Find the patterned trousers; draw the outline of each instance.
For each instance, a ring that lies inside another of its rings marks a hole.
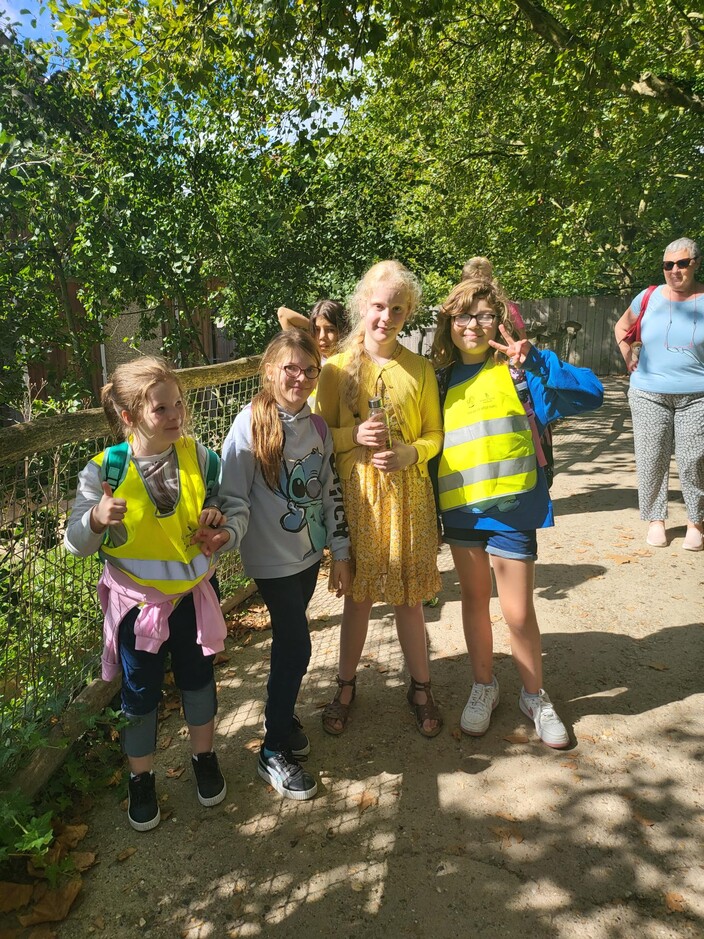
[[[628,395],[632,415],[640,513],[641,518],[649,521],[666,519],[669,468],[674,445],[674,449],[688,521],[700,524],[704,519],[704,393],[682,394],[660,394],[630,389]]]

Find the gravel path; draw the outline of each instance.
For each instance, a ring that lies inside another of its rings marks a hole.
[[[552,751],[540,743],[516,704],[521,683],[509,657],[508,636],[495,598],[496,669],[503,697],[485,738],[464,737],[458,727],[470,683],[456,580],[447,548],[440,553],[444,587],[438,607],[427,611],[433,683],[447,723],[440,737],[427,741],[418,734],[405,701],[406,679],[389,609],[376,606],[359,678],[358,696],[346,735],[334,739],[321,732],[319,706],[329,697],[336,664],[340,605],[320,586],[312,610],[313,659],[300,696],[300,713],[312,738],[311,770],[319,778],[319,795],[309,803],[285,802],[256,777],[256,755],[267,674],[268,632],[254,633],[248,645],[230,645],[230,660],[218,669],[220,696],[218,749],[230,791],[222,806],[203,810],[195,799],[187,748],[176,713],[160,726],[160,740],[172,742],[159,755],[158,788],[171,815],[155,832],[139,835],[130,829],[113,790],[106,791],[90,818],[84,848],[97,851],[101,863],[85,874],[82,894],[57,935],[63,939],[99,936],[203,939],[366,936],[371,937],[544,937],[548,939],[657,939],[704,936],[704,716],[702,594],[704,555],[682,551],[685,511],[674,478],[670,546],[661,550],[645,547],[645,523],[639,522],[625,381],[611,380],[603,410],[557,427],[558,474],[553,488],[558,526],[541,534],[535,598],[544,639],[546,687],[576,740],[570,751]],[[165,778],[167,767],[187,767],[181,778]],[[124,861],[117,857],[129,847],[137,850]]]

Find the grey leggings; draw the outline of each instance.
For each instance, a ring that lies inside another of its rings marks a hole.
[[[686,394],[660,394],[630,389],[628,395],[632,415],[640,513],[641,518],[649,521],[666,519],[669,466],[674,445],[674,449],[688,521],[700,524],[704,519],[704,393]]]

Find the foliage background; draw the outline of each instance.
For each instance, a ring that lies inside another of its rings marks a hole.
[[[0,343],[4,398],[22,395],[22,367],[58,345],[71,349],[75,384],[81,385],[88,348],[101,334],[106,317],[129,308],[140,310],[143,337],[169,323],[165,352],[186,364],[203,360],[195,320],[199,309],[214,309],[244,354],[258,350],[277,327],[274,312],[279,303],[304,310],[321,296],[344,297],[367,266],[382,257],[396,256],[420,274],[428,306],[442,298],[469,255],[488,254],[514,297],[631,292],[658,279],[660,251],[674,237],[699,234],[704,101],[703,13],[679,0],[597,0],[583,3],[488,0],[481,7],[451,0],[393,0],[377,4],[342,0],[126,0],[48,0],[60,43],[21,39],[6,20],[0,34],[0,222],[6,250],[0,255]],[[67,297],[70,283],[78,283],[86,315],[77,322]]]

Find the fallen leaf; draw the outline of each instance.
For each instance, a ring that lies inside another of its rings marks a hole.
[[[47,867],[57,864],[65,857],[68,851],[65,845],[58,841],[56,841],[43,856],[28,860],[27,865],[27,873],[31,876],[37,878],[42,878],[46,877],[46,871]]]
[[[167,778],[173,778],[177,779],[185,772],[185,767],[180,766],[178,767],[174,767],[167,769],[165,774]]]
[[[665,671],[670,669],[670,666],[660,662],[645,662],[646,667],[659,671]]]
[[[129,806],[129,802],[128,798],[124,798],[119,804],[119,808],[123,811],[127,811],[127,810]]]
[[[158,746],[160,750],[166,750],[171,745],[172,741],[172,736],[167,736],[169,737],[164,738],[160,741]]]
[[[503,739],[510,743],[519,744],[523,744],[528,743],[529,739],[527,735],[521,732],[517,732],[504,736]]]
[[[568,759],[566,760],[561,760],[559,764],[563,767],[574,770],[578,768],[578,764],[576,760],[572,759]]]
[[[174,677],[173,672],[167,672],[164,676],[163,683],[168,686],[171,686],[175,684],[175,680]]]
[[[512,843],[518,844],[523,842],[524,837],[519,830],[512,827],[490,826],[489,830],[498,837],[502,849],[510,847]]]
[[[655,822],[645,817],[641,813],[634,809],[632,813],[635,820],[640,824],[645,827],[651,828],[655,826]]]
[[[454,739],[458,741],[462,739],[462,734],[460,729],[456,728],[451,731],[451,735]]]
[[[494,813],[494,817],[502,819],[509,822],[516,822],[519,820],[509,813]]]
[[[366,790],[365,790],[358,799],[360,814],[370,807],[378,804],[378,797]]]
[[[96,853],[87,851],[81,852],[74,851],[70,852],[69,857],[73,863],[75,870],[83,872],[93,866],[96,862]]]
[[[123,769],[119,768],[109,777],[105,783],[106,787],[114,787],[118,785],[122,782],[123,774]]]
[[[446,850],[448,854],[456,856],[462,856],[466,855],[467,851],[466,846],[462,844],[456,844],[448,847]]]
[[[585,741],[595,745],[596,742],[596,738],[590,735],[586,734],[579,734],[579,742]]]
[[[669,890],[664,896],[666,906],[669,913],[678,912],[685,912],[685,904],[683,895]]]
[[[253,738],[244,744],[244,748],[253,753],[255,752],[258,753],[261,748],[263,741],[261,738]]]
[[[105,929],[106,924],[105,919],[102,915],[96,915],[91,921],[93,926],[97,929],[101,930]]]
[[[136,853],[137,849],[136,847],[129,847],[124,849],[117,855],[116,859],[121,862],[126,860],[132,856]]]
[[[617,564],[621,565],[630,564],[631,562],[631,557],[626,555],[620,555],[610,554],[606,556]]]
[[[640,557],[649,557],[653,556],[653,552],[649,550],[644,548],[642,548],[633,550],[634,554]]]
[[[389,670],[390,669],[386,666],[378,666],[377,668],[377,672],[381,674],[386,674]]]
[[[167,699],[164,703],[164,707],[166,711],[172,711],[180,709],[181,705],[180,700],[176,699]]]
[[[29,913],[17,917],[23,926],[29,926],[49,922],[57,922],[65,919],[82,886],[82,881],[80,877],[74,877],[65,881],[55,889],[49,889]]]
[[[0,913],[4,913],[12,911],[28,904],[32,898],[34,888],[34,884],[20,884],[8,882],[0,882]]]
[[[57,841],[70,849],[76,847],[79,842],[85,837],[88,831],[88,825],[84,824],[68,825],[60,826],[57,830]]]
[[[213,665],[216,666],[224,664],[230,661],[231,656],[223,652],[218,652],[213,661]]]

